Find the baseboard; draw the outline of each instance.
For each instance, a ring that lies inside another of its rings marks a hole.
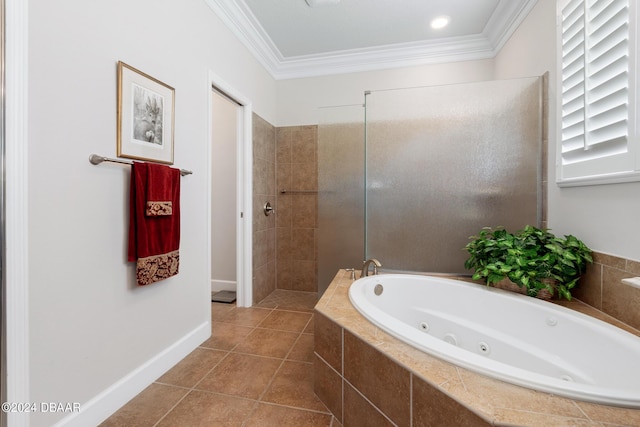
[[[211,335],[211,323],[206,321],[166,349],[86,403],[81,404],[81,408],[79,412],[69,415],[57,423],[54,427],[83,427],[91,425],[98,425],[157,379],[196,348]]]
[[[211,291],[213,292],[226,291],[236,291],[237,289],[237,282],[235,281],[219,280],[212,279],[211,282]]]

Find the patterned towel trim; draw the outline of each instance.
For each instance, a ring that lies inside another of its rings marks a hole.
[[[146,216],[168,216],[172,215],[172,201],[147,201],[146,206]]]
[[[137,282],[141,286],[153,283],[177,275],[179,271],[179,251],[175,250],[166,254],[141,258],[137,260],[136,270]]]

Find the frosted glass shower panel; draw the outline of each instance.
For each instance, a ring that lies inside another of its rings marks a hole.
[[[362,264],[364,253],[364,112],[363,105],[320,108],[320,121],[318,129],[318,290],[321,296],[340,268],[359,268]]]
[[[510,229],[522,228],[525,224],[539,225],[540,169],[542,131],[541,110],[541,78],[531,78],[456,85],[372,92],[366,96],[366,258],[377,257],[388,269],[459,274],[468,273],[463,266],[466,254],[463,249],[469,238],[484,226],[504,226]]]

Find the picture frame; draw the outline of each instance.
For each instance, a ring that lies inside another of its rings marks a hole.
[[[117,70],[118,76],[117,125],[117,156],[120,157],[154,162],[172,165],[174,160],[174,146],[175,94],[174,88],[118,60]]]

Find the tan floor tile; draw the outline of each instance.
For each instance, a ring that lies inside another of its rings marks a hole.
[[[233,351],[240,353],[246,353],[264,356],[280,358],[285,358],[298,338],[299,333],[268,329],[255,328],[252,333],[243,340]]]
[[[214,321],[212,324],[212,334],[210,338],[201,345],[201,347],[223,350],[232,350],[237,344],[243,340],[252,332],[254,328],[250,326],[244,326],[231,323],[226,323],[218,321]]]
[[[223,303],[219,303],[211,302],[211,317],[213,321],[218,320],[225,316],[236,308],[236,303],[229,304]]]
[[[312,311],[318,299],[318,295],[317,292],[308,292],[280,289],[276,289],[258,304],[259,307],[265,307],[303,311]]]
[[[275,329],[296,332],[302,332],[306,327],[312,315],[309,313],[290,311],[275,310],[261,322],[259,326],[263,328]]]
[[[272,383],[270,398],[296,405],[314,407],[317,398],[309,390],[307,383],[309,372],[303,369],[313,358],[313,308],[317,301],[315,293],[285,290],[276,290],[260,307],[240,308],[233,304],[211,303],[212,335],[203,344],[104,422],[103,426],[153,426],[162,418],[161,426],[240,425],[258,402],[248,399],[259,399]],[[301,411],[265,403],[252,416],[251,425],[271,425],[272,421],[279,425],[284,416],[284,425],[327,425],[340,426],[337,420],[331,421],[331,416],[315,411]],[[287,367],[276,379],[275,374],[283,362],[282,357],[288,357]],[[278,357],[258,356],[259,353]],[[259,332],[252,334],[259,324]],[[188,396],[190,386],[195,388]]]
[[[101,424],[100,427],[122,427],[145,426],[152,426],[160,420],[178,401],[184,397],[188,390],[168,385],[152,384],[144,390]]]
[[[309,363],[313,363],[314,359],[314,336],[307,334],[301,334],[298,339],[290,353],[287,357],[287,359],[301,361]]]
[[[314,324],[315,322],[313,314],[312,317],[310,320],[310,321],[307,326],[303,332],[303,333],[308,334],[314,334]]]
[[[254,327],[264,320],[273,310],[265,308],[256,308],[252,307],[242,308],[235,307],[235,308],[222,316],[219,320],[226,323],[232,323],[238,325]]]
[[[285,361],[276,374],[269,388],[261,400],[264,401],[302,409],[307,409],[326,413],[330,412],[314,393],[314,379],[313,364],[291,361]]]
[[[258,399],[268,385],[282,361],[278,359],[264,357],[244,354],[230,353],[227,357],[216,366],[195,388],[199,389],[253,399]]]
[[[158,427],[205,427],[220,426],[231,427],[235,426],[240,427],[251,412],[256,403],[255,401],[212,393],[197,391],[192,391],[179,403],[158,425]]]
[[[158,379],[157,382],[184,387],[191,388],[207,374],[218,362],[224,358],[228,353],[224,351],[214,350],[201,348],[197,348],[188,355],[176,365]]]
[[[277,427],[327,427],[331,426],[332,416],[327,414],[290,408],[267,404],[260,404],[247,421],[244,427]]]

